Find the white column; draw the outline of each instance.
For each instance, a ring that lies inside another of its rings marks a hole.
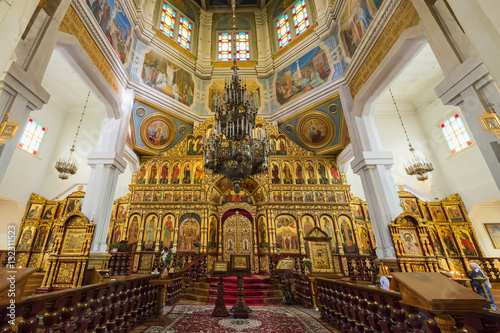
[[[88,155],[88,164],[92,169],[82,208],[82,212],[89,218],[93,218],[96,225],[91,253],[106,253],[106,243],[113,201],[119,174],[123,172],[126,166],[126,162],[122,159],[117,158],[116,153],[101,153],[95,152]]]
[[[211,43],[212,39],[212,19],[213,13],[200,10],[199,30],[198,39],[197,57],[196,64],[196,72],[201,79],[210,79],[212,71]]]
[[[498,188],[500,189],[500,141],[491,133],[483,130],[483,126],[481,122],[477,120],[478,116],[483,115],[485,109],[490,103],[495,105],[497,110],[500,111],[500,94],[498,88],[491,77],[488,71],[478,56],[470,58],[459,66],[445,78],[443,82],[436,87],[435,91],[444,104],[459,106],[461,109],[466,122],[472,134],[474,140],[480,150],[482,155],[485,160]]]
[[[97,146],[96,151],[90,153],[87,160],[92,169],[82,207],[82,211],[88,218],[93,218],[96,225],[91,252],[94,253],[106,253],[106,243],[110,217],[119,174],[123,172],[127,164],[124,157],[125,153],[125,143],[133,104],[134,94],[132,90],[127,90],[121,97],[123,98],[121,107],[120,118],[110,120],[104,125]]]
[[[339,90],[344,114],[350,135],[354,159],[351,163],[352,170],[360,175],[370,215],[377,246],[376,252],[379,259],[395,259],[395,254],[389,230],[390,218],[394,218],[402,212],[395,184],[390,169],[394,163],[392,153],[381,151],[380,139],[372,115],[355,116],[354,105],[349,88],[344,85]],[[357,106],[364,109],[364,106]]]
[[[271,50],[271,45],[272,41],[269,34],[269,28],[267,15],[266,8],[262,10],[254,12],[256,24],[257,46],[258,50],[257,63],[256,67],[258,78],[267,78],[272,74],[273,70],[273,62]]]
[[[481,0],[481,6],[476,0],[453,0],[448,3],[459,22],[461,27],[465,32],[475,49],[493,77],[497,84],[500,84],[500,65],[498,58],[500,51],[500,26],[499,22],[500,8],[498,1],[487,1]]]

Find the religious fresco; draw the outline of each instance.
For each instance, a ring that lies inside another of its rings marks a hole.
[[[330,66],[328,61],[326,52],[319,45],[289,65],[277,72],[275,84],[277,102],[283,104],[302,95],[327,81],[330,73]]]
[[[188,140],[188,144],[187,155],[203,155],[203,149],[202,140],[201,138],[195,139],[196,138],[191,138]]]
[[[464,219],[460,210],[460,207],[457,205],[453,205],[455,206],[445,206],[445,210],[448,217],[452,222],[462,222],[465,220]]]
[[[174,64],[158,53],[152,50],[145,55],[142,73],[142,82],[148,86],[158,90],[172,98],[190,107],[193,103],[195,87],[193,77],[192,75],[181,67]]]
[[[276,240],[282,244],[281,249],[281,253],[286,254],[300,253],[300,249],[299,242],[296,219],[291,215],[281,215],[276,218]]]
[[[304,215],[302,218],[302,227],[304,236],[307,236],[310,232],[315,226],[314,218],[312,216],[308,215]]]
[[[428,206],[429,210],[433,220],[436,222],[446,222],[447,220],[442,207],[440,206]]]
[[[276,138],[271,138],[270,143],[271,147],[270,148],[270,154],[273,155],[286,155],[286,142],[285,138],[282,136],[275,139]]]
[[[155,154],[169,150],[187,136],[192,129],[192,124],[167,114],[167,111],[156,107],[153,107],[146,103],[139,100],[134,101],[132,116],[132,124],[130,134],[131,138],[131,148],[145,154]]]
[[[55,204],[53,205],[48,205],[46,206],[43,214],[42,219],[53,219],[56,211],[56,206]]]
[[[401,198],[400,200],[400,204],[404,211],[408,211],[419,216],[420,216],[420,214],[416,200],[411,198]]]
[[[492,242],[494,248],[496,249],[500,249],[500,224],[485,224],[485,227],[489,235]]]
[[[132,41],[132,29],[131,24],[127,16],[120,0],[86,0],[87,3],[94,17],[119,58],[122,64],[126,63],[129,52],[130,53]]]
[[[112,244],[116,244],[120,242],[122,238],[122,230],[121,226],[117,226],[114,231],[112,240]]]
[[[141,128],[141,140],[149,147],[156,150],[162,150],[169,146],[173,140],[175,136],[174,124],[170,119],[164,116],[160,115],[154,115],[148,117],[144,119],[140,126]]]
[[[324,41],[324,45],[328,48],[328,53],[330,57],[331,61],[330,63],[333,74],[332,75],[332,80],[335,80],[339,78],[344,74],[348,67],[348,63],[345,58],[344,49],[342,44],[341,44],[339,32],[339,25],[336,25],[335,29],[332,35]]]
[[[317,163],[318,167],[319,183],[319,184],[324,185],[328,185],[329,183],[329,181],[325,164],[326,163],[320,162]]]
[[[342,240],[342,246],[345,254],[357,254],[357,248],[354,234],[351,220],[346,216],[343,215],[338,217],[338,225],[340,232]]]
[[[139,227],[140,229],[142,219],[140,215],[138,214],[132,214],[134,215],[130,216],[130,220],[127,235],[129,244],[132,244],[138,241]]]
[[[208,90],[209,99],[208,100],[208,108],[211,112],[215,112],[217,105],[222,105],[226,99],[226,95],[224,87],[226,82],[223,80],[212,80]],[[261,88],[259,84],[256,80],[252,79],[248,79],[243,82],[246,86],[247,90],[247,98],[251,108],[259,111],[262,105],[261,98]]]
[[[351,205],[351,209],[353,213],[355,220],[365,221],[363,214],[361,205],[356,204],[352,204],[354,205]]]
[[[234,203],[246,203],[251,205],[253,204],[252,195],[245,190],[243,188],[240,193],[236,194],[233,190],[228,191],[223,197],[221,201],[220,200],[221,204]]]
[[[261,253],[268,253],[269,251],[268,233],[267,231],[268,229],[266,217],[261,215],[258,219],[258,224],[257,222],[258,227],[259,247],[260,254]]]
[[[158,219],[157,215],[153,214],[147,216],[145,221],[143,237],[143,251],[153,251],[156,241],[155,236],[157,227]]]
[[[34,219],[38,219],[42,213],[43,207],[43,205],[41,204],[32,204],[30,207],[30,208],[27,215],[26,214],[26,218]]]
[[[383,1],[384,0],[347,0],[339,19],[340,30],[339,31],[344,53],[349,59],[352,58],[368,29],[373,18],[378,11]]]
[[[340,178],[340,174],[339,169],[338,169],[336,164],[332,162],[330,162],[330,166],[329,167],[328,172],[330,172],[330,178],[332,182],[332,185],[340,185],[342,184],[342,180]]]
[[[330,242],[331,248],[333,252],[333,254],[337,254],[338,252],[338,245],[336,240],[333,222],[330,216],[323,215],[320,219],[320,226],[321,230],[325,232],[330,238],[331,236]]]
[[[212,252],[217,250],[218,241],[217,243],[218,236],[218,232],[217,217],[213,214],[210,218],[208,235],[208,239],[207,248],[208,252]]]
[[[35,229],[32,225],[31,227],[24,228],[20,238],[19,238],[17,247],[16,248],[17,251],[27,251],[31,248],[31,244],[35,235]]]
[[[184,215],[180,219],[179,227],[178,246],[177,251],[184,252],[195,252],[195,248],[192,244],[196,241],[200,241],[201,233],[201,220],[199,215],[193,213],[189,213]]]
[[[186,162],[183,167],[182,182],[182,184],[191,184],[192,182],[192,177],[191,173],[192,169],[192,166],[190,162]]]
[[[445,248],[449,254],[449,255],[454,256],[458,256],[459,252],[450,230],[446,229],[441,229],[440,232],[440,236]]]
[[[360,242],[360,249],[362,254],[371,255],[373,254],[372,251],[370,244],[370,238],[367,229],[362,227],[358,229],[359,236]]]
[[[46,226],[43,226],[38,229],[38,231],[35,240],[33,244],[32,251],[41,251],[43,248],[44,243],[47,236],[48,231]]]
[[[299,119],[297,126],[297,135],[300,142],[308,148],[313,149],[319,149],[331,145],[331,143],[336,134],[336,128],[331,117],[328,116],[321,112],[308,112]]]
[[[417,234],[415,229],[404,229],[400,230],[400,236],[403,246],[404,253],[407,255],[418,255],[418,256],[422,255],[422,254]]]
[[[474,256],[474,257],[478,255],[476,250],[471,236],[469,232],[465,229],[461,229],[455,234],[458,236],[458,240],[461,248],[465,256]]]
[[[177,162],[173,164],[171,178],[171,184],[179,184],[180,182],[179,175],[180,177],[180,164],[181,163]]]
[[[348,143],[348,137],[340,99],[338,95],[334,95],[327,99],[317,103],[278,124],[279,128],[284,135],[306,150],[314,152],[326,152],[334,154],[341,151]]]

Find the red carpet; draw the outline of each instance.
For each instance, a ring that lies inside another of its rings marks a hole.
[[[270,280],[269,278],[261,277],[253,275],[253,276],[244,278],[244,298],[248,306],[249,305],[261,306],[270,305],[275,305],[281,302],[281,298],[278,293],[271,289]],[[230,306],[235,304],[237,299],[237,277],[228,277],[223,279],[224,285],[224,293],[226,301],[226,305]],[[209,296],[207,304],[214,304],[217,294],[217,288],[218,278],[212,276],[209,291]]]
[[[250,307],[253,313],[253,317],[248,319],[232,319],[228,317],[224,318],[210,316],[214,306],[175,305],[169,313],[163,315],[161,319],[165,321],[164,326],[151,326],[144,331],[144,333],[182,333],[186,332],[207,333],[214,333],[218,332],[231,333],[241,332],[248,333],[316,333],[329,333],[334,332],[317,319],[302,310],[292,307]]]

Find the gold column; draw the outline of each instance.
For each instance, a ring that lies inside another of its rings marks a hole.
[[[300,253],[302,254],[306,254],[305,244],[304,237],[304,232],[302,224],[302,218],[304,214],[301,213],[303,212],[298,212],[297,215],[298,220],[297,223],[297,228],[298,234],[300,241]]]
[[[207,233],[208,217],[207,210],[205,209],[203,209],[201,213],[202,213],[201,220],[202,221],[201,225],[201,236],[200,234],[202,246],[200,252],[208,252],[207,249]]]
[[[177,250],[177,245],[179,226],[180,220],[179,222],[180,216],[179,212],[177,209],[174,214],[175,216],[174,230],[173,241],[173,248]]]
[[[272,210],[268,210],[268,215],[269,217],[267,221],[268,222],[269,238],[271,244],[270,245],[270,252],[274,254],[276,254],[277,253],[275,245],[276,241],[276,233],[275,220],[274,213]]]
[[[161,209],[158,213],[158,223],[156,233],[155,242],[155,246],[154,251],[159,253],[160,249],[161,234],[162,228],[162,222],[164,217],[164,213]]]

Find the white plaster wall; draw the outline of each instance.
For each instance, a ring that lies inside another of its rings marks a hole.
[[[410,156],[409,147],[398,117],[396,113],[383,113],[383,105],[377,105],[374,117],[382,145],[384,151],[389,151],[393,153],[394,161],[391,171],[396,185],[400,184],[409,186],[429,198],[443,198],[449,192],[448,186],[444,181],[442,170],[439,165],[439,158],[433,155],[432,147],[427,146],[425,134],[419,115],[415,113],[403,113],[402,118],[411,142],[417,153],[421,156],[428,156],[436,169],[431,174],[428,180],[423,182],[417,180],[416,177],[407,175],[405,169],[405,163],[409,160]],[[412,108],[408,104],[402,108]]]
[[[469,212],[469,216],[471,220],[477,235],[480,243],[487,257],[500,257],[500,249],[495,249],[486,229],[485,224],[494,223],[500,223],[500,200],[491,200],[486,202],[475,204]]]
[[[457,113],[461,118],[467,129],[468,127],[460,109],[455,107],[445,106],[437,98],[417,113],[423,125],[422,129],[426,138],[425,145],[431,148],[441,171],[442,171],[440,176],[447,185],[447,190],[444,188],[444,197],[456,193],[460,194],[468,211],[470,211],[475,204],[486,201],[496,199],[500,199],[500,192],[497,187],[486,163],[469,129],[468,132],[471,137],[473,144],[467,148],[454,154],[450,152],[446,142],[439,127],[440,124],[449,117]]]
[[[17,237],[17,232],[20,222],[25,211],[25,205],[19,202],[0,197],[0,249],[7,249],[8,244],[7,240],[8,226],[15,225],[16,229],[16,235]]]
[[[127,166],[123,173],[119,174],[116,190],[114,199],[116,200],[117,199],[129,193],[129,184],[131,184],[132,176],[133,172],[131,167],[130,162],[127,162]]]
[[[87,164],[86,158],[90,152],[96,149],[99,136],[104,118],[102,116],[94,115],[84,117],[76,144],[74,156],[78,163],[78,172],[67,180],[62,180],[58,178],[58,174],[54,167],[56,160],[61,156],[68,156],[78,124],[80,117],[79,115],[72,115],[66,118],[62,126],[59,139],[53,149],[51,159],[51,164],[44,174],[44,180],[39,191],[41,195],[49,199],[55,199],[75,183],[87,183],[90,175],[91,169]]]

